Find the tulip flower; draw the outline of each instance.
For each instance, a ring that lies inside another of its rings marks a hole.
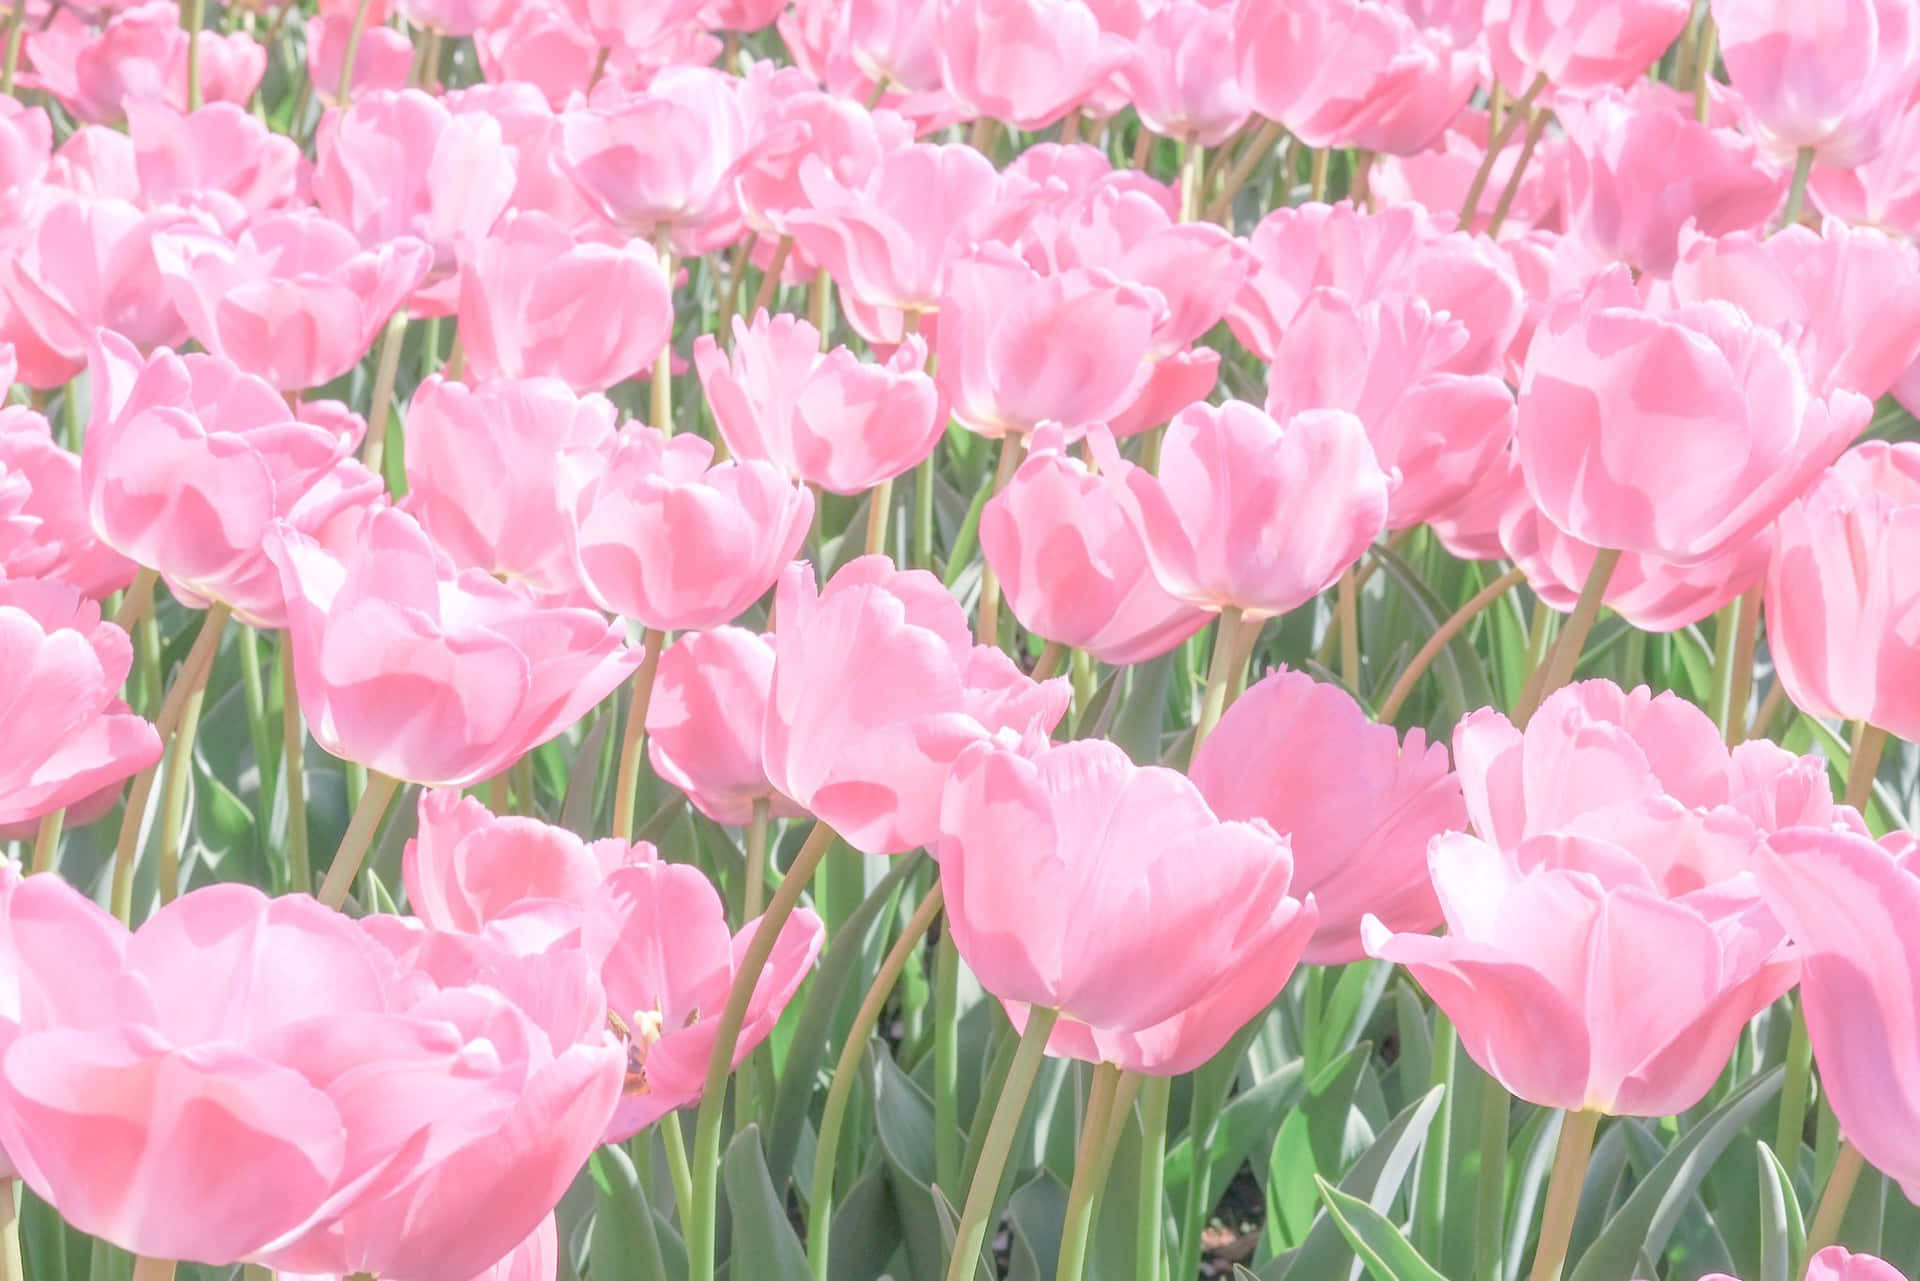
[[[36,25],[24,43],[36,82],[83,122],[102,123],[118,121],[130,100],[158,99],[184,111],[188,105],[188,34],[180,26],[180,9],[166,0],[148,0],[113,13],[97,33],[71,10],[56,10],[49,21]],[[200,90],[203,102],[245,103],[259,84],[266,69],[267,51],[247,34],[200,32]]]
[[[1897,113],[1886,134],[1885,144],[1876,157],[1842,168],[1818,165],[1810,175],[1808,191],[1813,203],[1823,214],[1857,225],[1876,225],[1911,237],[1920,233],[1920,168],[1914,161],[1920,154],[1920,95],[1915,96]]]
[[[1000,649],[972,644],[966,618],[939,580],[924,571],[896,571],[884,556],[865,556],[846,564],[817,592],[811,566],[798,563],[782,573],[776,596],[775,664],[762,740],[762,757],[768,778],[782,794],[818,817],[855,848],[874,854],[901,853],[937,838],[940,788],[953,761],[966,746],[1004,728],[1017,734],[1049,734],[1066,710],[1071,692],[1063,678],[1037,683],[1022,674]]]
[[[656,774],[686,794],[695,807],[717,823],[741,827],[751,823],[756,802],[767,802],[769,817],[796,818],[804,812],[778,793],[767,777],[761,756],[761,733],[774,670],[774,653],[770,638],[734,626],[683,634],[663,652],[646,714],[647,750]]]
[[[832,181],[848,189],[861,187],[886,155],[913,143],[912,125],[904,118],[890,110],[868,111],[854,101],[819,91],[815,83],[791,67],[769,75],[764,86],[750,79],[742,87],[749,103],[756,142],[742,159],[734,185],[746,225],[763,235],[783,236],[789,233],[788,214],[810,206],[800,171],[810,160],[824,166]],[[797,78],[787,82],[782,73]]]
[[[1920,588],[1912,573],[1920,509],[1920,444],[1868,442],[1849,451],[1780,516],[1775,554],[1766,575],[1765,612],[1770,649],[1780,677],[1794,704],[1815,715],[1863,720],[1903,738],[1920,733],[1920,687],[1916,687],[1915,655],[1907,624]]]
[[[935,47],[945,88],[976,115],[993,117],[1022,129],[1036,130],[1057,122],[1089,97],[1129,56],[1125,42],[1103,31],[1089,7],[1079,0],[934,0],[937,11]]]
[[[286,524],[270,530],[265,542],[286,594],[295,676],[302,708],[321,747],[393,778],[440,786],[467,786],[498,773],[522,754],[564,730],[620,684],[639,664],[641,655],[623,646],[623,631],[590,610],[543,607],[479,570],[456,571],[413,520],[390,508],[371,511],[355,538],[338,554]]]
[[[141,199],[150,208],[175,203],[210,214],[225,232],[235,232],[250,219],[295,205],[302,195],[304,159],[294,141],[276,133],[240,107],[230,103],[210,103],[189,114],[160,102],[141,99],[126,106]]]
[[[616,244],[624,238],[591,204],[567,173],[562,162],[560,140],[564,119],[533,84],[518,82],[483,84],[449,92],[440,100],[458,116],[484,116],[499,125],[501,144],[515,174],[509,211],[542,213],[556,221],[579,241]],[[531,6],[518,6],[516,12],[535,12]]]
[[[349,99],[374,91],[398,91],[407,85],[416,53],[407,35],[394,27],[369,24],[362,29],[355,51]],[[308,24],[307,71],[316,99],[326,106],[340,106],[337,96],[354,21],[354,14],[322,14]]]
[[[494,87],[535,90],[553,110],[565,109],[572,97],[588,88],[601,47],[560,3],[524,3],[508,5],[503,18],[475,34],[474,41],[482,73]]]
[[[700,1102],[717,1030],[740,964],[763,918],[754,918],[737,935],[728,930],[724,905],[711,883],[695,867],[654,861],[621,869],[611,874],[591,899],[582,929],[582,948],[605,985],[610,1014],[626,1043],[627,1076],[623,1095],[603,1138],[618,1143],[677,1108]],[[755,985],[731,1060],[736,1068],[766,1038],[817,958],[826,932],[820,918],[801,907],[785,920],[772,952]]]
[[[1231,8],[1190,2],[1170,4],[1149,17],[1133,41],[1132,57],[1119,74],[1143,123],[1155,133],[1212,148],[1225,141],[1243,125],[1252,110],[1236,69]]]
[[[0,100],[0,223],[11,222],[29,195],[46,176],[52,153],[52,122],[44,107],[29,106],[10,96]]]
[[[1396,932],[1425,933],[1442,921],[1425,860],[1430,839],[1467,822],[1459,780],[1450,772],[1446,747],[1428,743],[1422,730],[1409,730],[1403,743],[1391,726],[1373,723],[1355,700],[1337,686],[1317,682],[1303,673],[1280,669],[1254,684],[1231,706],[1194,754],[1189,776],[1214,813],[1225,820],[1261,820],[1287,837],[1294,861],[1293,895],[1312,895],[1320,914],[1303,959],[1312,964],[1342,964],[1364,958],[1359,926],[1363,915],[1377,916]]]
[[[56,444],[46,419],[24,406],[0,409],[0,579],[51,578],[68,584],[90,599],[99,600],[128,586],[138,570],[134,563],[97,539],[89,520],[82,492],[80,460]],[[11,380],[10,360],[0,354],[0,384]]]
[[[1686,27],[1692,8],[1690,0],[1490,0],[1484,14],[1487,46],[1495,76],[1511,93],[1521,94],[1542,76],[1560,90],[1577,92],[1630,83],[1656,62]]]
[[[693,18],[706,0],[559,0],[561,6],[576,24],[588,31],[599,45],[629,53],[640,51],[661,40],[664,35]]]
[[[395,8],[412,24],[441,32],[443,36],[455,37],[470,36],[494,22],[507,0],[395,0]]]
[[[1280,991],[1314,928],[1315,908],[1292,895],[1293,862],[1286,842],[1264,823],[1217,820],[1193,783],[1162,767],[1135,767],[1120,748],[1101,740],[1082,740],[1026,755],[1000,743],[978,742],[957,759],[941,800],[939,858],[949,929],[966,964],[1022,1025],[1033,1007],[1060,1011],[1048,1043],[1053,1052],[1167,1076],[1189,1071],[1210,1057]],[[1215,941],[1209,948],[1191,946],[1197,936]]]
[[[909,336],[883,364],[865,363],[843,346],[822,356],[819,331],[802,319],[785,314],[770,318],[763,310],[750,325],[735,317],[732,350],[724,354],[709,334],[695,339],[694,360],[719,432],[735,457],[768,461],[789,476],[834,493],[855,495],[907,472],[930,455],[946,428],[933,378],[924,373],[927,346],[916,336]]]
[[[597,477],[588,482],[577,500],[577,568],[591,598],[603,608],[657,630],[704,628],[729,622],[770,589],[777,575],[798,551],[814,515],[811,494],[764,461],[738,461],[712,466],[713,445],[698,436],[665,437],[649,427],[629,424]]]
[[[1368,173],[1368,192],[1375,207],[1384,211],[1414,206],[1447,211],[1460,210],[1492,144],[1490,116],[1486,111],[1469,107],[1458,113],[1445,131],[1427,149],[1407,156],[1380,155]],[[1499,229],[1504,243],[1527,231],[1558,227],[1565,166],[1566,139],[1550,132],[1537,137]],[[1491,225],[1493,209],[1513,182],[1514,169],[1527,145],[1527,130],[1515,128],[1495,157],[1482,191],[1497,193],[1497,197],[1480,201],[1468,230],[1485,234]]]

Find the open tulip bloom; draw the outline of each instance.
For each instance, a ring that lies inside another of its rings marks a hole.
[[[1920,1281],[1920,0],[0,0],[0,1281],[1340,1281]]]

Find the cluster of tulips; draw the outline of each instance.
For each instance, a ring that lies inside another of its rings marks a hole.
[[[1920,837],[1908,830],[1920,717],[1920,422],[1920,185],[1920,0],[4,0],[0,111],[0,938],[0,1280],[830,1281],[1020,1279],[1495,1281],[1896,1281],[1920,1256]]]

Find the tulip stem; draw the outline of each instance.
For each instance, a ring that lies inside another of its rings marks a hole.
[[[1844,798],[1845,803],[1860,811],[1863,817],[1871,800],[1873,784],[1888,736],[1886,731],[1863,721],[1857,725],[1850,754]]]
[[[672,356],[673,347],[671,329],[656,359],[650,385],[650,422],[663,436],[673,435]],[[662,231],[655,246],[666,281],[669,297],[673,292],[677,267],[669,233]]]
[[[176,1273],[177,1265],[175,1261],[156,1259],[140,1256],[134,1262],[131,1281],[172,1281]]]
[[[1808,183],[1815,158],[1815,150],[1811,147],[1801,147],[1797,153],[1795,166],[1780,229],[1784,230],[1800,223]]]
[[[1264,160],[1268,158],[1285,133],[1285,127],[1275,122],[1265,122],[1235,158],[1205,214],[1207,220],[1221,224],[1230,219],[1233,201],[1248,179]]]
[[[1144,1080],[1139,1088],[1142,1128],[1136,1223],[1136,1256],[1143,1268],[1147,1281],[1161,1281],[1167,1270],[1164,1242],[1165,1202],[1164,1166],[1170,1102],[1171,1077],[1153,1076]],[[1195,1147],[1189,1177],[1195,1180],[1203,1178],[1199,1149]],[[1188,1230],[1199,1231],[1190,1223]]]
[[[1094,1067],[1064,1217],[1063,1231],[1054,1281],[1083,1281],[1091,1225],[1106,1172],[1105,1160],[1111,1158],[1112,1148],[1109,1137],[1125,1120],[1116,1110],[1121,1072],[1116,1065],[1103,1062]]]
[[[353,75],[358,52],[373,0],[360,0],[348,33],[336,95],[337,106],[344,109],[350,105]]]
[[[1058,1018],[1057,1010],[1034,1008],[1029,1011],[1027,1026],[1021,1037],[1004,1086],[998,1099],[957,1229],[955,1246],[946,1276],[947,1281],[969,1281],[974,1276],[1011,1149],[1052,1030]]]
[[[182,0],[182,20],[186,30],[188,42],[186,75],[187,79],[187,109],[189,113],[198,110],[203,101],[200,79],[200,43],[201,29],[204,24],[204,0]]]
[[[1197,221],[1200,217],[1203,189],[1205,149],[1190,135],[1181,141],[1181,162],[1179,180],[1179,221],[1183,223]]]
[[[865,544],[865,552],[870,555],[885,553],[889,519],[891,512],[894,481],[890,478],[881,482],[871,490]]]
[[[0,1281],[25,1281],[25,1277],[19,1232],[19,1215],[16,1183],[13,1179],[0,1180]]]
[[[983,560],[982,565],[977,630],[978,643],[998,646],[1000,584],[991,564]],[[1005,488],[1022,460],[1025,452],[1025,437],[1009,433],[1001,440],[1001,449],[988,496],[989,501]]]
[[[1202,703],[1202,710],[1194,731],[1193,752],[1197,752],[1216,726],[1230,701],[1229,694],[1240,668],[1247,660],[1252,641],[1259,631],[1258,623],[1249,624],[1237,607],[1229,606],[1222,609],[1215,626],[1214,646]]]
[[[960,1145],[958,1090],[958,996],[960,957],[950,929],[941,928],[935,950],[933,1056],[935,1128],[935,1167],[937,1181],[956,1194],[961,1185],[963,1160]]]
[[[386,325],[377,362],[375,380],[369,409],[367,430],[362,452],[362,460],[367,469],[384,480],[385,453],[392,400],[408,318],[407,310],[403,306],[395,312]]]
[[[1498,157],[1517,127],[1524,121],[1531,123],[1531,107],[1548,82],[1547,76],[1543,73],[1537,76],[1520,98],[1513,103],[1497,131],[1491,134],[1485,154],[1471,181],[1456,225],[1464,230],[1470,230]]]
[[[763,796],[755,798],[745,840],[745,882],[742,917],[742,925],[761,914],[764,906],[767,851],[770,822],[770,800]]]
[[[1047,680],[1057,673],[1069,652],[1069,648],[1059,641],[1049,640],[1045,644],[1032,672],[1032,679],[1037,682]]]
[[[691,1212],[683,1221],[691,1281],[715,1281],[717,1186],[720,1161],[720,1131],[727,1081],[733,1067],[734,1053],[753,992],[782,931],[822,859],[834,843],[834,832],[818,819],[777,890],[741,960],[715,1033],[696,1124],[693,1154],[694,1179]]]
[[[8,27],[3,66],[0,66],[0,94],[9,96],[13,93],[27,18],[27,0],[16,0]]]
[[[1542,669],[1528,684],[1515,715],[1515,723],[1523,728],[1544,699],[1569,682],[1576,671],[1581,652],[1601,609],[1606,588],[1621,555],[1618,549],[1604,548],[1598,550],[1574,610],[1553,646]]]
[[[293,893],[310,893],[312,888],[304,772],[305,756],[305,733],[292,659],[290,633],[281,633],[277,662],[282,693],[282,781],[286,791],[289,880]]]
[[[1745,735],[1749,740],[1768,737],[1773,722],[1787,701],[1784,685],[1776,680],[1761,702]]]
[[[184,836],[186,790],[192,774],[194,745],[213,662],[210,655],[199,679],[188,690],[172,742],[162,803],[160,841],[159,898],[162,905],[171,902],[180,892],[181,849]],[[231,614],[230,607],[216,602],[209,609],[203,623],[203,631],[210,629],[215,633],[210,654],[217,651],[218,640]]]
[[[1774,1150],[1784,1169],[1791,1171],[1796,1168],[1803,1140],[1813,1060],[1810,1039],[1803,1010],[1793,994],[1786,996],[1791,1022]]]
[[[1581,1189],[1592,1152],[1594,1139],[1601,1113],[1587,1110],[1565,1113],[1556,1149],[1530,1281],[1559,1281],[1568,1250]]]
[[[794,247],[794,242],[790,236],[782,236],[776,246],[772,260],[759,285],[748,319],[750,323],[758,313],[770,307],[784,269]]]
[[[344,904],[352,885],[364,862],[389,805],[401,784],[398,779],[376,771],[369,771],[367,786],[354,810],[350,823],[325,877],[317,897],[324,905],[338,909]]]
[[[846,1112],[856,1075],[874,1028],[909,958],[921,943],[944,903],[942,886],[936,881],[905,926],[883,961],[854,1018],[831,1077],[829,1091],[818,1128],[808,1210],[807,1257],[815,1281],[827,1281],[834,1174]]]
[[[1322,203],[1326,196],[1330,163],[1331,149],[1323,147],[1313,150],[1310,162],[1309,175],[1309,198],[1312,203]]]
[[[1473,596],[1442,624],[1415,655],[1381,704],[1376,719],[1383,723],[1392,721],[1419,681],[1448,643],[1487,607],[1525,579],[1524,571],[1516,567],[1499,576]]]
[[[692,1204],[692,1179],[685,1136],[677,1110],[661,1118],[658,1124],[662,1147],[675,1197],[677,1211],[684,1226]]]
[[[634,836],[634,820],[639,776],[645,741],[645,724],[666,633],[652,628],[645,635],[643,661],[634,676],[617,775],[613,835],[622,841],[631,842]]]
[[[1336,597],[1337,625],[1339,632],[1342,680],[1356,697],[1360,692],[1361,664],[1359,626],[1359,587],[1353,566],[1349,566],[1340,577]]]
[[[914,514],[912,567],[933,571],[934,567],[934,509],[936,451],[929,454],[915,469]]]
[[[66,811],[64,807],[50,812],[42,817],[37,831],[29,870],[35,874],[53,871],[57,866],[59,845],[65,822]]]
[[[1696,122],[1706,125],[1709,115],[1709,88],[1713,81],[1712,73],[1716,59],[1718,39],[1717,28],[1709,8],[1703,15],[1692,70],[1692,87]]]
[[[1525,171],[1544,133],[1550,113],[1543,109],[1529,109],[1528,123],[1520,154],[1495,206],[1486,231],[1488,238],[1496,237],[1508,216],[1517,197]]]
[[[243,627],[236,638],[242,673],[243,691],[248,723],[249,745],[254,757],[259,790],[255,806],[256,831],[261,834],[263,847],[268,826],[271,797],[270,788],[273,776],[269,761],[273,748],[266,715],[264,682],[259,651],[259,633],[251,627]]]
[[[1762,586],[1756,585],[1736,601],[1737,621],[1730,664],[1725,681],[1725,740],[1730,747],[1747,738],[1747,708],[1752,692],[1754,661],[1762,610]]]
[[[109,621],[130,634],[138,624],[152,613],[155,589],[158,578],[157,571],[143,567],[139,571]]]
[[[1806,1258],[1810,1259],[1820,1251],[1837,1242],[1848,1205],[1865,1165],[1865,1158],[1859,1149],[1849,1141],[1841,1146],[1807,1231],[1805,1243]]]

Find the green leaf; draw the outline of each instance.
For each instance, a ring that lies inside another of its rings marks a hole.
[[[875,1167],[843,1194],[833,1209],[830,1258],[834,1281],[873,1281],[886,1272],[904,1238],[905,1229],[893,1199],[886,1170]]]
[[[904,1232],[904,1243],[912,1273],[919,1281],[936,1281],[944,1275],[946,1260],[951,1248],[950,1237],[944,1240],[939,1208],[946,1199],[933,1184],[935,1169],[932,1102],[925,1093],[885,1053],[870,1053],[867,1057],[874,1095],[875,1127],[893,1201]]]
[[[1495,696],[1479,660],[1467,640],[1470,629],[1464,629],[1441,650],[1432,668],[1444,692],[1447,720],[1457,720],[1474,708],[1494,704]],[[1440,601],[1406,562],[1383,543],[1374,545],[1372,550],[1382,567],[1406,593],[1429,636],[1453,614],[1453,608]]]
[[[1800,1258],[1805,1248],[1805,1224],[1791,1178],[1769,1145],[1762,1142],[1754,1144],[1758,1152],[1760,1173],[1761,1269],[1757,1281],[1793,1281],[1793,1262]]]
[[[811,1281],[805,1253],[767,1171],[758,1125],[747,1125],[730,1142],[722,1159],[721,1175],[732,1222],[732,1251],[729,1267],[732,1276],[763,1281]]]
[[[595,1152],[588,1167],[597,1191],[588,1268],[589,1275],[601,1281],[618,1278],[622,1281],[673,1281],[685,1271],[669,1272],[655,1217],[649,1205],[645,1188],[624,1149],[608,1144]],[[663,1123],[676,1123],[670,1116]]]
[[[1008,1203],[1012,1240],[1007,1281],[1054,1281],[1063,1232],[1068,1188],[1050,1173],[1044,1170],[1012,1193]]]
[[[1389,1219],[1365,1201],[1342,1192],[1316,1174],[1315,1182],[1332,1220],[1353,1247],[1370,1274],[1378,1281],[1446,1281],[1412,1246]]]

